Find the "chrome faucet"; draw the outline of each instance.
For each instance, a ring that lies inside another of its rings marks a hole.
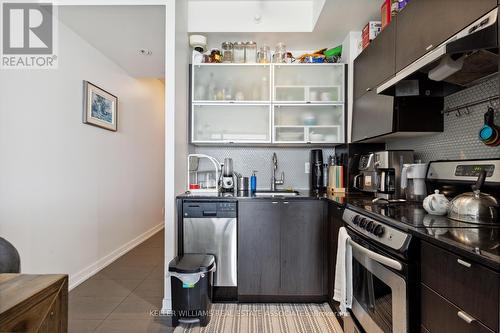
[[[284,183],[284,172],[281,173],[281,179],[276,179],[276,173],[278,166],[277,157],[276,153],[273,153],[272,162],[273,162],[273,166],[271,182],[271,191],[275,191],[277,190],[276,187],[278,185],[283,185]]]

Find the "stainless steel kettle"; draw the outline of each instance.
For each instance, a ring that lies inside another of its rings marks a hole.
[[[479,192],[484,183],[486,176],[486,172],[482,171],[479,175],[477,182],[472,188],[473,192],[469,192],[458,195],[451,201],[448,213],[448,217],[455,220],[464,222],[482,224],[493,224],[498,223],[498,210],[499,206],[497,200],[492,196],[488,194]]]

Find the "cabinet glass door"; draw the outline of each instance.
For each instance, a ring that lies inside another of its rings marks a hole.
[[[192,90],[193,102],[198,103],[236,103],[240,102],[253,103],[270,103],[270,65],[254,64],[198,64],[193,66],[193,83]]]
[[[274,67],[274,72],[273,101],[277,103],[322,103],[343,102],[344,98],[344,64],[288,64],[282,65],[277,63]]]
[[[198,105],[193,105],[192,130],[192,143],[219,143],[224,142],[247,143],[270,143],[270,107],[266,105]]]
[[[274,121],[273,125],[274,129],[274,140],[278,143],[344,143],[344,109],[343,105],[283,105],[274,105]]]

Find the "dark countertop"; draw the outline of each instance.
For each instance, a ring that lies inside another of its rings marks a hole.
[[[372,197],[365,194],[356,193],[328,195],[318,195],[305,191],[299,191],[301,195],[292,197],[277,196],[271,197],[259,197],[252,195],[214,194],[210,195],[194,194],[185,193],[178,196],[179,199],[204,199],[263,200],[323,200],[337,204],[383,220],[395,227],[408,232],[418,238],[429,242],[500,272],[500,223],[494,226],[483,225],[478,229],[478,225],[454,221],[444,216],[436,216],[427,214],[420,203],[372,204]]]
[[[455,221],[444,216],[438,216],[427,214],[420,203],[400,203],[387,205],[379,204],[373,204],[369,198],[352,197],[346,199],[346,203],[347,207],[383,220],[396,227],[405,230],[420,239],[427,241],[459,255],[489,267],[500,272],[500,224],[494,225],[480,225]]]

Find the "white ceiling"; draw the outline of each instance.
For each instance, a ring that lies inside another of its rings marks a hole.
[[[210,47],[220,47],[221,42],[225,41],[248,40],[253,40],[260,44],[266,44],[272,47],[279,42],[284,42],[290,50],[313,50],[318,48],[335,46],[341,43],[349,31],[361,31],[365,24],[370,20],[380,20],[380,0],[326,0],[325,4],[313,32],[274,33],[267,33],[263,32],[255,33],[244,33],[214,32],[206,34]]]
[[[62,22],[78,34],[89,43],[124,69],[133,77],[163,78],[165,74],[165,8],[161,6],[100,6],[59,6],[59,17]],[[140,49],[149,49],[153,53],[149,56],[144,56],[138,53]]]

